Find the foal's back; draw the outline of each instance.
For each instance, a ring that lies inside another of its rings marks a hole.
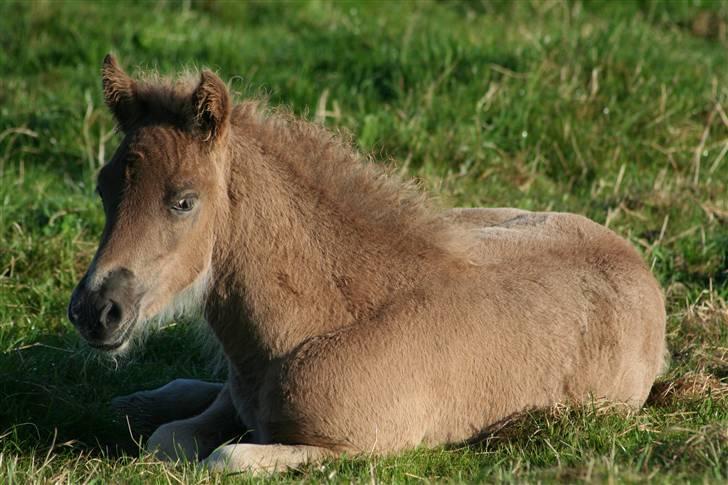
[[[414,294],[396,295],[388,307],[368,320],[306,342],[284,363],[266,389],[272,436],[275,441],[294,442],[359,451],[388,452],[424,443],[431,445],[470,439],[489,426],[515,412],[565,401],[581,401],[592,395],[641,406],[663,362],[665,313],[661,290],[637,253],[629,244],[605,228],[575,214],[533,213],[512,209],[456,209],[443,214],[446,219],[477,233],[477,246],[472,248],[474,265],[449,271],[436,265]]]

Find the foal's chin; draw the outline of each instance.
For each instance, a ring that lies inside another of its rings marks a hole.
[[[112,344],[103,344],[89,343],[90,347],[99,352],[110,357],[115,357],[122,356],[126,354],[130,347],[130,343],[129,339],[124,341]]]

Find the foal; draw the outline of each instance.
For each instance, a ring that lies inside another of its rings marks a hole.
[[[109,55],[103,63],[104,97],[125,138],[97,178],[107,222],[96,255],[72,296],[68,316],[91,346],[110,352],[122,352],[146,321],[198,305],[222,348],[230,370],[225,385],[179,379],[155,391],[140,392],[113,401],[137,426],[155,428],[146,445],[163,458],[202,460],[212,469],[274,471],[344,453],[392,453],[422,445],[432,446],[469,440],[503,418],[526,409],[599,397],[641,406],[662,366],[665,347],[665,312],[661,290],[639,255],[628,243],[605,228],[576,214],[534,213],[512,209],[457,209],[438,212],[414,187],[386,174],[324,128],[280,114],[268,114],[253,101],[234,105],[225,83],[208,70],[188,81],[132,80]]]

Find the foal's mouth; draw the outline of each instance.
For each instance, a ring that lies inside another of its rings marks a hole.
[[[122,328],[118,330],[114,336],[120,336],[109,343],[109,339],[102,341],[97,341],[86,339],[87,344],[96,350],[104,352],[112,353],[124,347],[129,341],[133,330],[136,324],[137,318],[135,317],[124,323]]]
[[[122,347],[127,341],[126,339],[122,339],[116,343],[110,344],[104,344],[100,343],[88,342],[89,345],[94,349],[106,352],[110,352],[118,349]]]

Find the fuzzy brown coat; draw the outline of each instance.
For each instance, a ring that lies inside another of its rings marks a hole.
[[[148,442],[164,456],[206,458],[212,468],[273,470],[339,453],[391,453],[421,445],[432,446],[470,440],[500,420],[525,409],[602,397],[640,407],[662,367],[665,350],[665,313],[662,292],[638,253],[627,242],[609,230],[581,216],[562,213],[535,213],[511,209],[436,209],[420,191],[358,155],[346,142],[319,126],[267,111],[256,101],[234,105],[225,84],[207,70],[195,81],[131,80],[109,56],[104,63],[104,95],[126,137],[98,178],[108,222],[97,255],[75,293],[68,315],[91,315],[88,323],[74,320],[89,341],[102,348],[123,334],[121,346],[151,318],[190,302],[199,304],[229,363],[230,375],[227,385],[203,389],[181,381],[168,388],[119,399],[116,404],[131,415],[145,405],[156,410],[159,427]],[[89,326],[105,321],[119,300],[119,328],[97,342]],[[212,452],[235,425],[247,431],[247,444],[228,445]],[[175,401],[199,399],[194,417],[174,412]],[[182,215],[175,198],[187,197],[185,190],[193,190],[194,208]],[[102,317],[82,308],[94,301]],[[108,281],[122,273],[124,284]]]

